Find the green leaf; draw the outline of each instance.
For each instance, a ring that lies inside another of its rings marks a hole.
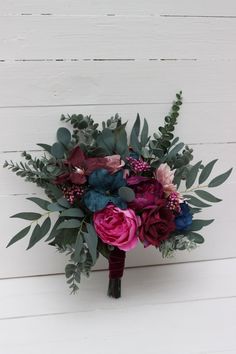
[[[115,149],[116,153],[120,155],[123,158],[127,157],[128,151],[127,134],[124,128],[120,129],[121,128],[117,128],[115,131],[115,138],[116,142],[115,145]]]
[[[203,202],[197,198],[193,196],[189,195],[184,195],[184,198],[188,198],[188,203],[197,207],[201,208],[205,207],[209,207],[212,206]]]
[[[118,191],[119,195],[124,201],[128,202],[132,202],[135,198],[135,194],[133,190],[131,188],[127,187],[120,187]]]
[[[195,193],[201,198],[209,202],[219,202],[223,200],[216,197],[210,193],[203,190],[195,190]]]
[[[71,206],[70,204],[65,197],[62,197],[58,199],[57,202],[58,204],[65,208],[70,208]]]
[[[65,150],[62,144],[58,142],[56,143],[54,143],[51,148],[51,154],[57,159],[63,159],[65,152]]]
[[[84,217],[84,213],[81,209],[77,208],[69,208],[71,209],[67,209],[61,212],[60,217]]]
[[[45,210],[48,210],[48,207],[50,203],[49,201],[39,198],[35,197],[29,197],[31,198],[26,198],[26,199],[31,201],[38,205],[40,207]]]
[[[70,278],[74,273],[76,269],[76,265],[70,263],[66,265],[65,270],[65,274],[66,278]]]
[[[27,220],[38,220],[42,215],[38,213],[32,212],[23,212],[21,213],[16,214],[10,217],[13,218],[19,218]]]
[[[142,147],[145,147],[148,142],[149,138],[148,137],[148,124],[145,118],[144,117],[144,122],[141,134],[141,143]]]
[[[46,186],[46,190],[50,192],[55,199],[59,199],[63,194],[62,190],[57,187],[57,186],[50,183],[49,182]]]
[[[54,203],[52,203],[48,205],[48,211],[54,212],[58,211],[59,213],[59,211],[63,211],[66,209],[60,205],[56,202]]]
[[[210,175],[215,164],[218,160],[216,159],[214,160],[213,160],[206,165],[201,172],[200,176],[199,177],[199,184],[201,184],[206,181],[206,180],[209,176]]]
[[[41,226],[41,232],[43,236],[42,237],[46,235],[49,231],[51,227],[51,221],[50,217],[47,217],[44,221]]]
[[[103,142],[107,148],[112,154],[115,149],[115,136],[112,130],[108,128],[105,128],[102,132],[102,136]]]
[[[87,244],[89,251],[90,254],[92,258],[93,263],[94,265],[97,259],[97,251],[98,237],[94,228],[91,224],[87,224],[87,229],[88,233],[84,233],[84,237],[85,241]]]
[[[232,171],[232,168],[230,169],[224,173],[214,178],[208,185],[208,187],[216,187],[224,183],[230,175]]]
[[[59,231],[57,229],[59,225],[62,221],[59,219],[58,218],[54,225],[48,237],[45,241],[46,242],[47,242],[55,238],[57,235]]]
[[[82,234],[78,234],[76,240],[75,246],[74,257],[74,262],[78,263],[80,260],[80,254],[83,247],[83,238]]]
[[[46,151],[51,154],[51,147],[52,149],[51,145],[40,143],[36,144],[41,147]]]
[[[130,138],[130,144],[134,151],[140,153],[141,149],[141,145],[138,138],[140,130],[140,118],[138,113],[135,122],[131,131]]]
[[[81,224],[79,220],[75,219],[69,219],[71,220],[66,220],[60,223],[57,229],[57,230],[71,228],[78,228],[80,225]]]
[[[39,224],[37,224],[34,229],[32,234],[28,245],[27,250],[31,248],[43,237],[41,232],[41,228]]]
[[[194,242],[200,244],[204,243],[204,239],[202,235],[199,234],[194,232],[190,232],[187,236],[187,237],[189,240]]]
[[[188,174],[187,173],[186,183],[186,187],[187,189],[191,188],[191,187],[194,183],[197,177],[198,172],[201,164],[201,161],[200,161],[193,166],[191,168]]]
[[[23,238],[27,235],[29,231],[31,226],[27,226],[27,227],[18,232],[10,241],[7,245],[6,247],[8,247],[15,243],[16,242]]]
[[[182,150],[182,148],[183,148],[185,144],[181,142],[179,143],[173,147],[173,149],[169,151],[168,155],[168,159],[169,158],[175,157],[180,150]]]
[[[64,145],[64,146],[68,146],[71,141],[71,135],[70,131],[67,128],[61,127],[57,130],[57,137],[58,141]]]
[[[204,227],[210,224],[214,221],[214,219],[206,220],[194,219],[196,220],[193,220],[191,225],[190,228],[191,231],[196,231],[200,230]]]

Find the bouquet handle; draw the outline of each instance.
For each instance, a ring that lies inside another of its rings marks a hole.
[[[115,298],[120,298],[121,296],[121,279],[123,275],[124,271],[126,252],[116,247],[110,252],[109,261],[109,281],[108,292],[108,296]]]

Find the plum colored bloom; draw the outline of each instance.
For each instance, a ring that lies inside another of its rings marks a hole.
[[[179,215],[175,218],[175,221],[176,229],[180,231],[182,230],[183,231],[188,229],[192,223],[192,214],[190,213],[190,209],[187,203],[185,202],[184,202],[180,204],[180,206],[181,210]]]
[[[157,206],[149,206],[144,209],[141,215],[141,225],[139,228],[139,237],[145,248],[146,246],[152,245],[156,247],[159,247],[162,241],[167,240],[171,232],[175,230],[175,226],[173,213],[168,209],[166,208],[165,204],[165,200],[160,200]]]
[[[146,207],[152,205],[156,205],[160,199],[164,198],[163,192],[163,188],[162,186],[156,179],[147,177],[139,176],[134,176],[127,179],[127,183],[129,187],[130,187],[134,190],[135,194],[135,198],[130,204],[129,202],[129,207],[136,210],[141,210]]]
[[[167,163],[163,163],[165,164],[161,164],[156,170],[155,169],[154,176],[162,185],[165,193],[168,195],[173,192],[176,192],[176,187],[173,183],[174,175],[174,171],[171,170]]]
[[[56,184],[64,184],[68,182],[75,184],[84,184],[87,180],[86,176],[88,176],[94,171],[99,168],[103,168],[107,170],[112,174],[117,172],[123,167],[125,163],[121,159],[120,155],[114,155],[103,157],[87,157],[78,145],[71,152],[69,157],[64,163],[69,169],[70,171],[64,173],[58,176],[55,181]]]
[[[101,211],[95,212],[93,217],[94,225],[96,231],[98,235],[104,243],[115,246],[124,251],[128,251],[132,249],[137,246],[138,240],[137,234],[138,222],[138,218],[135,213],[132,209],[123,210],[111,204]]]

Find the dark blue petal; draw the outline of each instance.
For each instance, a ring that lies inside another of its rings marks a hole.
[[[188,204],[184,202],[185,203],[181,203],[181,210],[180,215],[175,218],[175,223],[177,231],[178,230],[183,230],[181,231],[187,230],[192,223],[192,215],[190,212],[190,210]]]
[[[93,190],[91,190],[87,192],[86,193],[84,196],[84,202],[87,208],[94,212],[104,209],[108,203],[109,203],[111,198],[110,197],[105,195],[106,194],[98,193],[100,192]]]
[[[89,185],[99,190],[105,190],[103,191],[110,190],[110,187],[113,181],[113,176],[109,174],[108,170],[104,169],[98,169],[94,171],[93,171],[89,177]]]
[[[110,190],[113,191],[119,189],[119,188],[124,186],[126,185],[126,181],[123,177],[123,171],[121,170],[116,173],[110,176],[112,176],[112,182],[110,186]]]
[[[115,197],[111,197],[110,200],[113,204],[115,204],[118,208],[123,209],[127,209],[127,203],[122,200],[119,196]]]

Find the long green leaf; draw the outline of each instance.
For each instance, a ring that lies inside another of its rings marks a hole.
[[[197,207],[201,208],[206,207],[210,207],[211,205],[205,203],[199,199],[193,196],[189,195],[184,195],[184,198],[188,198],[188,203]]]
[[[191,187],[194,183],[197,177],[198,172],[201,164],[201,161],[200,161],[193,166],[191,168],[188,174],[187,173],[186,183],[186,187],[187,189],[191,188]]]
[[[195,193],[201,198],[209,202],[219,202],[223,200],[216,197],[210,193],[203,190],[195,190]]]
[[[84,237],[85,241],[87,244],[89,251],[90,254],[92,258],[93,263],[94,265],[97,259],[97,250],[98,238],[96,232],[94,228],[91,224],[87,224],[87,229],[88,233],[84,233]]]
[[[138,138],[139,137],[140,129],[140,117],[138,113],[135,122],[131,131],[130,138],[130,144],[134,151],[140,153],[141,149],[141,145]]]
[[[10,246],[21,239],[25,237],[28,233],[30,229],[30,226],[27,226],[27,227],[18,232],[10,241],[7,245],[6,247],[9,247]]]
[[[62,197],[58,199],[57,202],[59,204],[63,207],[68,209],[68,208],[72,207],[71,206],[67,199],[63,197]]]
[[[69,228],[67,229],[77,228],[79,227],[81,223],[80,222],[78,219],[69,219],[71,220],[67,220],[60,223],[57,229],[58,230],[62,229],[66,229]]]
[[[41,232],[41,228],[39,224],[37,224],[34,229],[31,236],[27,249],[27,250],[31,248],[43,237]]]
[[[38,213],[32,212],[21,212],[23,213],[19,213],[11,216],[11,218],[18,218],[28,220],[35,220],[39,219],[42,215]]]
[[[47,144],[40,143],[36,144],[41,147],[46,151],[51,154],[51,146]]]
[[[49,201],[39,198],[35,197],[31,197],[26,199],[29,200],[33,202],[43,209],[46,210],[48,210],[48,206],[50,203]]]
[[[224,173],[214,178],[208,185],[208,187],[216,187],[224,183],[230,175],[232,171],[232,168],[230,169]]]
[[[145,118],[144,117],[143,129],[142,127],[141,138],[141,143],[142,147],[145,147],[148,142],[149,138],[148,137],[148,124]]]
[[[206,180],[209,176],[210,175],[215,164],[218,160],[219,159],[214,159],[216,160],[213,160],[206,165],[201,172],[200,176],[199,177],[199,184],[201,184],[206,181]]]
[[[197,219],[193,220],[191,225],[190,228],[191,231],[196,231],[200,230],[204,227],[211,224],[214,220],[215,219],[206,220]]]
[[[60,217],[84,217],[84,213],[81,209],[77,208],[70,208],[65,210],[60,213]]]
[[[62,221],[59,219],[58,218],[54,225],[48,237],[45,241],[46,242],[50,241],[56,237],[59,232],[57,229],[59,225]]]
[[[83,238],[82,234],[78,234],[77,238],[76,239],[75,248],[74,255],[74,259],[73,259],[75,263],[78,263],[80,260],[80,254],[83,247]]]

